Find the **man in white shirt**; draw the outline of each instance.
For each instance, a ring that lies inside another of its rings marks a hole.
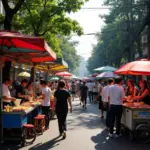
[[[102,91],[103,87],[101,83],[102,83],[102,80],[99,80],[98,89],[98,96],[99,104],[99,108],[101,111],[101,119],[105,118],[104,117],[103,103],[102,100]],[[107,82],[105,80],[105,85],[107,85]]]
[[[115,79],[115,84],[110,87],[109,88],[109,96],[110,118],[111,118],[110,121],[110,131],[109,136],[112,137],[113,137],[114,126],[115,120],[116,122],[116,137],[119,137],[120,135],[121,125],[122,109],[123,99],[125,95],[124,94],[123,88],[121,86],[122,82],[122,78],[119,77]]]
[[[113,79],[109,79],[108,81],[108,85],[103,88],[102,91],[102,95],[103,109],[106,110],[107,114],[106,112],[106,125],[109,130],[110,124],[110,118],[109,105],[108,101],[109,95],[109,87],[110,87],[114,84],[114,80]]]
[[[16,99],[12,97],[11,96],[9,89],[9,87],[11,84],[11,79],[9,78],[5,78],[3,83],[2,86],[2,96],[3,108],[8,105],[10,105],[11,107],[12,103],[12,101],[13,103]]]
[[[47,85],[47,82],[43,80],[42,82],[41,80],[42,93],[42,97],[43,101],[42,102],[42,112],[45,116],[45,120],[46,126],[45,124],[45,129],[49,129],[49,114],[50,104],[51,90]]]

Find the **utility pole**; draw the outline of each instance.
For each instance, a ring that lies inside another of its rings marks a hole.
[[[147,15],[146,19],[148,20],[146,20],[148,28],[147,35],[148,33],[148,59],[150,59],[150,0],[147,0]]]

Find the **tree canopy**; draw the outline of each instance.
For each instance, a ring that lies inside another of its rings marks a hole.
[[[135,59],[135,53],[138,53],[140,57],[142,53],[141,37],[137,35],[141,27],[145,14],[145,5],[143,5],[143,1],[141,0],[104,0],[104,4],[112,7],[109,14],[102,17],[105,19],[105,25],[102,29],[100,34],[97,35],[98,43],[93,47],[93,51],[91,56],[88,61],[88,68],[91,72],[96,68],[105,65],[109,65],[117,67],[124,63]]]
[[[60,37],[60,47],[62,51],[62,55],[64,60],[68,63],[69,67],[69,69],[73,72],[75,69],[76,68],[79,66],[80,60],[80,56],[78,55],[77,54],[75,47],[77,43],[73,41],[72,40],[71,42],[69,37]]]
[[[14,30],[19,31],[23,33],[32,35],[44,37],[48,43],[56,53],[58,58],[59,57],[64,57],[71,66],[71,69],[75,69],[74,67],[78,66],[79,60],[78,56],[77,56],[75,48],[67,39],[66,36],[70,36],[73,32],[80,36],[84,33],[82,28],[76,20],[71,19],[68,15],[69,13],[74,12],[74,13],[78,11],[87,0],[1,0],[3,4],[5,10],[5,14],[1,14],[0,17],[0,25],[3,26],[4,24],[4,29],[10,30]],[[73,55],[78,57],[67,57],[66,55],[68,55],[72,56]],[[66,42],[64,46],[63,45],[62,38]],[[63,46],[64,47],[66,47],[67,48],[62,50]],[[68,52],[66,54],[65,50]],[[61,38],[60,40],[60,36],[61,34]]]

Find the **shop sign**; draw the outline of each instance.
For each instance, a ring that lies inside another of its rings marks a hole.
[[[138,118],[150,118],[150,112],[138,112]]]

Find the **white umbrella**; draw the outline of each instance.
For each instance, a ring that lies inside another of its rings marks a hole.
[[[105,66],[98,68],[94,69],[94,71],[99,72],[108,72],[117,70],[118,69],[110,66]]]
[[[114,78],[118,75],[116,75],[112,72],[104,72],[100,74],[95,78]]]
[[[22,72],[18,74],[18,76],[23,77],[30,77],[31,75],[27,72]]]

